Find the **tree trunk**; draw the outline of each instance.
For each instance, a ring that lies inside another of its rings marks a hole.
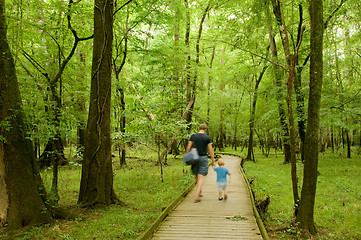
[[[253,140],[254,126],[256,107],[257,100],[258,88],[260,83],[267,68],[267,66],[264,66],[260,75],[256,81],[253,100],[251,108],[251,114],[249,122],[249,126],[250,130],[248,142],[248,151],[246,159],[247,160],[255,161],[253,153]]]
[[[350,130],[345,130],[346,139],[347,147],[347,158],[349,158],[350,160],[351,156],[351,135]]]
[[[112,58],[113,22],[113,0],[95,0],[94,15],[94,36],[93,51],[92,74],[89,112],[85,136],[85,148],[82,169],[82,173],[79,197],[78,201],[81,206],[86,207],[98,205],[108,205],[118,201],[113,189],[113,182],[112,159],[111,148],[110,125],[111,82]]]
[[[186,59],[187,57],[186,64],[186,101],[190,103],[192,96],[191,75],[191,65],[190,44],[190,33],[191,29],[190,22],[190,15],[189,4],[188,0],[185,0],[186,14],[186,28],[185,35],[186,55]],[[190,130],[190,124],[192,120],[192,114],[193,106],[195,105],[192,105],[190,110],[186,117],[186,122],[188,125],[188,130]]]
[[[210,74],[208,78],[207,87],[207,118],[206,123],[208,127],[209,125],[210,120],[211,102],[211,98],[210,100],[211,92],[211,86],[213,78],[214,77]],[[213,65],[213,63],[215,55],[215,51],[216,47],[214,45],[212,48],[212,53],[210,61],[209,68],[212,69]]]
[[[44,202],[40,196],[38,187],[34,176],[35,160],[34,150],[32,144],[27,138],[27,127],[24,122],[24,118],[18,82],[16,75],[14,61],[6,37],[7,29],[5,15],[5,0],[0,0],[0,73],[0,112],[0,121],[1,125],[0,132],[0,228],[8,223],[8,230],[15,229],[30,225],[49,222],[51,217],[48,211],[44,211],[45,207]],[[3,127],[6,125],[10,127]]]
[[[333,148],[335,148],[334,144],[335,146],[334,141],[334,128],[332,123],[331,125],[331,143],[332,151],[333,153],[335,149]]]
[[[77,157],[83,157],[84,149],[84,137],[85,131],[85,118],[81,117],[77,117]],[[81,64],[79,64],[78,71],[80,72],[80,76],[78,78],[78,84],[83,85],[84,77],[85,79],[86,63],[85,54],[80,51],[76,51],[80,59]],[[84,117],[86,114],[86,108],[85,104],[86,100],[83,96],[75,96],[78,111],[84,114]]]
[[[121,130],[122,134],[125,134],[125,127],[126,123],[125,110],[126,109],[125,104],[125,97],[124,90],[121,88],[117,89],[119,90],[121,106],[121,113],[120,128],[120,132]],[[125,143],[123,143],[122,146],[121,154],[120,159],[120,166],[125,166],[126,164],[126,156]]]
[[[308,117],[308,121],[306,133],[305,150],[304,177],[298,214],[296,220],[300,228],[313,234],[317,233],[314,220],[314,208],[316,191],[318,159],[318,144],[319,124],[320,108],[323,71],[323,0],[311,0],[309,9],[310,15],[310,87],[309,94]]]
[[[61,165],[64,165],[67,161],[64,155],[64,148],[61,137],[60,136],[60,132],[53,137],[53,138],[49,139],[46,145],[44,150],[39,159],[38,164],[41,170],[42,169],[48,167],[53,166],[53,164],[54,158],[58,158],[56,160],[56,162]]]
[[[297,59],[298,51],[300,44],[299,42],[293,54],[291,54],[290,49],[287,28],[284,19],[282,7],[282,4],[280,0],[271,0],[272,4],[274,13],[279,29],[286,60],[288,65],[287,92],[286,100],[288,109],[288,115],[290,142],[290,151],[291,173],[293,193],[295,209],[295,215],[297,212],[297,208],[299,199],[298,190],[298,184],[296,164],[295,141],[295,130],[293,112],[292,96],[293,82],[295,74],[295,60]],[[301,36],[303,31],[302,29],[300,34]]]
[[[225,145],[224,141],[223,124],[223,110],[224,112],[223,106],[221,106],[220,113],[219,131],[219,137],[217,143],[219,150],[220,151],[224,151],[224,147]],[[223,90],[222,88],[221,91]]]
[[[291,150],[289,140],[289,129],[288,127],[286,113],[284,103],[283,104],[284,95],[282,91],[283,87],[282,86],[282,74],[280,69],[276,66],[275,65],[273,69],[275,77],[274,83],[278,90],[277,93],[278,112],[280,121],[281,131],[282,138],[281,139],[283,145],[284,159],[284,163],[286,164],[290,163],[291,155]],[[277,60],[278,58],[278,54],[277,47],[275,42],[275,38],[271,24],[270,27],[269,36],[271,49],[272,59]]]
[[[309,56],[307,56],[302,66],[299,66],[299,54],[295,55],[295,66],[297,66],[297,68],[295,72],[294,81],[294,89],[296,96],[297,108],[296,106],[298,121],[297,119],[298,125],[298,130],[301,142],[300,143],[300,147],[301,159],[303,163],[304,161],[304,152],[305,132],[305,128],[306,122],[304,106],[304,96],[301,90],[302,88],[301,81],[302,71],[307,62],[308,62]],[[302,35],[302,31],[303,25],[302,27],[303,19],[303,9],[301,3],[299,6],[299,21],[297,39],[296,45],[302,44],[301,43]]]

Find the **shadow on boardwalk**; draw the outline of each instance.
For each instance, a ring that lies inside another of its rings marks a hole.
[[[248,240],[259,239],[263,239],[254,216],[253,210],[248,188],[240,169],[240,159],[236,157],[224,156],[226,166],[232,173],[228,187],[228,200],[218,201],[218,193],[216,181],[216,174],[211,166],[203,187],[203,196],[201,202],[194,203],[195,188],[193,189],[175,209],[167,216],[154,234],[152,239],[162,239],[166,240],[185,239],[243,239]]]

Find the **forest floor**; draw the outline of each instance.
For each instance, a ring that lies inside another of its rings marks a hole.
[[[144,231],[145,231],[170,203],[172,203],[195,179],[189,171],[189,167],[184,165],[180,157],[176,158],[168,157],[166,165],[163,165],[163,178],[161,174],[161,167],[157,162],[157,152],[149,151],[149,149],[141,146],[129,149],[127,153],[129,157],[126,166],[120,167],[119,158],[115,157],[113,162],[114,182],[113,186],[116,194],[125,205],[113,205],[103,208],[86,209],[77,207],[78,194],[80,186],[81,170],[80,164],[74,162],[60,168],[59,171],[59,205],[64,208],[74,213],[78,216],[75,220],[62,220],[56,219],[53,223],[40,226],[35,226],[29,229],[24,229],[9,236],[0,231],[0,239],[21,239],[25,240],[44,239],[71,239],[75,240],[100,239],[108,240],[111,239],[134,240]],[[52,178],[52,168],[42,170],[41,174],[47,189],[50,189]]]
[[[361,184],[361,159],[359,149],[354,149],[352,155],[351,159],[346,158],[341,151],[336,153],[328,152],[319,154],[318,176],[314,214],[315,223],[319,234],[311,239],[338,240],[355,240],[360,239],[361,233]],[[244,169],[247,177],[252,183],[252,187],[258,200],[262,200],[269,196],[270,200],[267,213],[263,216],[265,225],[271,239],[300,239],[300,233],[297,228],[293,225],[293,202],[290,165],[283,164],[283,155],[279,153],[266,157],[260,154],[256,154],[256,162],[245,162]],[[301,193],[303,173],[303,163],[298,159],[297,167],[297,171],[299,182],[299,194]]]
[[[126,205],[112,205],[106,208],[86,209],[77,207],[77,202],[81,173],[81,166],[75,162],[60,168],[59,175],[59,191],[60,199],[59,204],[70,211],[75,213],[79,216],[74,220],[55,220],[53,223],[41,226],[37,226],[17,232],[14,236],[8,236],[0,229],[0,239],[90,239],[115,239],[134,240],[151,225],[163,210],[183,192],[194,180],[188,166],[184,166],[179,155],[177,159],[168,155],[167,164],[163,166],[163,183],[161,173],[161,167],[157,162],[157,153],[143,147],[134,147],[128,151],[127,166],[119,167],[119,158],[114,157],[114,187],[116,194]],[[315,221],[319,234],[312,239],[328,240],[344,239],[351,240],[361,239],[361,184],[361,157],[358,150],[353,150],[351,159],[344,158],[342,153],[321,153],[319,159],[319,172],[315,208]],[[271,239],[300,239],[298,230],[291,225],[293,212],[290,166],[283,164],[283,156],[279,153],[271,153],[268,157],[256,152],[256,162],[246,162],[244,167],[247,177],[251,182],[258,201],[270,196],[270,202],[267,213],[263,216],[265,225]],[[52,181],[51,169],[44,169],[41,174],[48,190]],[[297,168],[300,190],[302,185],[303,164],[298,160]],[[243,157],[244,153],[228,149],[226,151]]]

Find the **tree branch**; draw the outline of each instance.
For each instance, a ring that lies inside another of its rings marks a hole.
[[[71,5],[73,4],[73,0],[69,0],[68,10],[67,14],[68,28],[72,33],[74,37],[74,41],[73,46],[69,54],[61,64],[58,72],[54,78],[51,82],[51,84],[55,84],[60,78],[66,66],[73,56],[77,47],[78,43],[82,41],[88,40],[93,38],[93,35],[89,37],[81,38],[78,37],[77,32],[78,31],[74,30],[71,24],[71,14],[70,16]]]
[[[236,44],[230,43],[222,40],[218,40],[202,39],[204,41],[209,41],[214,43],[216,42],[221,43],[232,46],[233,47],[242,51],[249,53],[254,56],[258,57],[276,66],[281,67],[284,71],[288,72],[289,70],[288,68],[284,66],[277,62],[275,62],[271,60],[266,57],[260,55],[251,51],[240,47]]]
[[[329,23],[331,19],[342,6],[347,0],[341,0],[341,2],[340,3],[327,19],[324,23],[324,29],[326,29],[327,28]]]
[[[50,78],[48,74],[45,69],[45,68],[42,67],[38,62],[22,49],[23,55],[41,74],[49,81],[47,82],[50,82]]]
[[[131,1],[132,3],[132,0],[128,0],[128,2],[127,2],[120,7],[115,11],[114,10],[113,16],[124,7],[130,3]]]

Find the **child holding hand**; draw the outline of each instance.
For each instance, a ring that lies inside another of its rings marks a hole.
[[[226,201],[227,197],[227,175],[231,175],[231,173],[225,166],[224,168],[225,163],[224,159],[220,158],[219,160],[218,158],[218,166],[220,167],[215,167],[214,170],[217,174],[217,184],[219,192],[219,201],[223,200],[222,194],[224,191],[224,198]]]

